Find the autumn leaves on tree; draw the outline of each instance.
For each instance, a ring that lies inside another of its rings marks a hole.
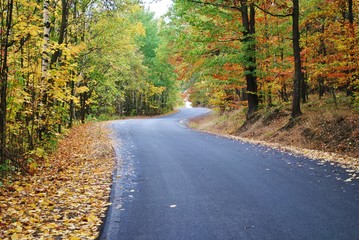
[[[292,105],[291,109],[293,119],[301,115],[301,103],[307,100],[308,94],[330,92],[336,103],[336,92],[346,92],[353,107],[358,105],[358,44],[357,13],[352,11],[358,7],[350,0],[282,1],[249,1],[245,0],[231,1],[176,0],[172,12],[172,28],[178,30],[177,37],[172,46],[175,50],[172,61],[180,78],[190,82],[192,97],[195,105],[210,105],[218,108],[222,111],[234,109],[244,105],[248,107],[247,113],[249,117],[258,107],[265,106],[269,107],[276,103],[291,101]]]

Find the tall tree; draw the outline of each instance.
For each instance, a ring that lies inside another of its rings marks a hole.
[[[301,84],[303,84],[303,79],[301,59],[301,54],[300,41],[299,18],[299,0],[293,0],[292,24],[292,34],[294,62],[294,72],[293,93],[292,106],[292,110],[291,114],[293,118],[295,118],[301,115],[300,98]]]
[[[42,77],[45,82],[47,80],[50,60],[49,46],[50,42],[50,32],[51,28],[50,19],[50,11],[49,13],[50,1],[48,0],[44,0],[43,5],[43,22],[44,26],[43,31],[43,41],[42,60]]]
[[[7,119],[7,98],[8,76],[8,50],[10,46],[10,37],[12,26],[12,14],[14,5],[13,0],[7,0],[5,4],[1,4],[1,22],[0,31],[1,35],[0,40],[0,64],[1,62],[0,69],[0,163],[4,165],[6,158],[5,150],[6,152],[6,135],[7,127],[6,129]]]
[[[212,6],[212,12],[217,12],[217,14],[224,15],[220,10],[223,9],[230,12],[239,13],[241,21],[240,24],[236,23],[239,29],[233,29],[232,32],[241,32],[241,37],[227,40],[225,35],[220,39],[216,40],[222,42],[229,41],[229,42],[241,39],[242,45],[240,51],[241,53],[237,55],[237,60],[242,66],[246,82],[246,92],[245,92],[248,108],[247,115],[250,116],[257,110],[259,102],[258,100],[257,81],[256,43],[255,34],[255,8],[254,3],[246,0],[234,1],[205,1],[187,0],[181,4],[190,3],[194,3],[197,7],[202,8],[204,13],[211,13],[204,6]],[[213,58],[222,53],[219,49],[214,49]],[[212,30],[214,36],[216,37],[217,31],[212,28],[209,32],[210,35]],[[203,36],[204,40],[209,37]],[[240,93],[237,87],[236,92]],[[231,18],[234,17],[227,13]],[[237,76],[241,76],[239,72]],[[182,2],[178,1],[179,5]],[[190,5],[186,7],[192,7]]]
[[[255,24],[255,12],[254,5],[246,0],[240,0],[241,7],[242,23],[243,27],[242,34],[243,32],[243,37],[242,41],[244,46],[243,46],[245,57],[246,55],[246,60],[244,64],[244,68],[247,85],[248,103],[248,111],[247,115],[251,115],[257,110],[258,104],[257,81],[256,71],[257,69],[256,55]]]

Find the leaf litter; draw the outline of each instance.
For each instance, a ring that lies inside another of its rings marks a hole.
[[[65,239],[96,239],[107,209],[109,205],[110,188],[112,180],[112,175],[115,163],[114,158],[114,152],[106,123],[91,123],[74,127],[66,138],[60,140],[58,150],[39,166],[41,165],[34,174],[25,176],[18,174],[10,179],[3,180],[4,184],[0,189],[0,239],[6,240],[29,239],[54,239],[58,240]]]
[[[228,134],[222,134],[211,131],[200,129],[200,131],[210,134],[225,137],[229,139],[251,144],[264,146],[273,149],[288,153],[290,155],[294,155],[307,157],[314,160],[318,160],[318,165],[322,165],[329,161],[330,166],[336,164],[345,169],[350,177],[345,181],[348,182],[355,179],[359,179],[358,172],[359,174],[359,159],[341,154],[337,153],[320,151],[320,150],[307,149],[275,143],[236,136]],[[301,164],[297,166],[302,167]]]

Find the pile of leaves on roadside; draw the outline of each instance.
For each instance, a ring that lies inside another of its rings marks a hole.
[[[11,179],[5,180],[0,190],[0,239],[9,239],[13,240],[20,239],[94,239],[98,236],[101,223],[109,203],[109,198],[112,172],[114,167],[114,153],[106,125],[102,123],[92,123],[74,127],[67,137],[60,141],[58,150],[43,163],[32,175],[23,176],[19,174]]]
[[[321,165],[326,162],[330,162],[331,165],[337,164],[342,167],[346,169],[350,177],[344,181],[348,182],[355,179],[359,179],[359,159],[347,156],[340,154],[309,149],[300,148],[292,146],[283,145],[278,143],[274,143],[263,141],[246,138],[241,137],[227,134],[222,134],[216,133],[206,130],[200,130],[207,133],[225,137],[234,140],[252,144],[265,146],[271,148],[301,156],[304,156],[313,159],[318,160],[318,164]]]
[[[356,174],[359,173],[359,159],[357,158],[346,156],[342,154],[321,151],[319,150],[308,149],[291,146],[282,145],[278,143],[273,143],[245,138],[237,136],[229,135],[224,135],[225,137],[233,139],[240,141],[247,142],[254,144],[258,144],[272,148],[292,153],[296,155],[301,155],[312,159],[319,160],[319,165],[322,165],[322,163],[327,162],[336,163],[342,167],[348,169],[347,172],[353,177],[350,179],[359,179],[359,176]]]

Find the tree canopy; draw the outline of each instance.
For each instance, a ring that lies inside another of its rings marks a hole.
[[[320,98],[326,92],[331,94],[335,103],[337,93],[346,92],[351,106],[357,106],[358,102],[358,31],[358,17],[357,4],[350,0],[286,1],[218,1],[176,0],[170,15],[172,20],[170,24],[176,36],[172,44],[172,62],[181,80],[189,82],[194,105],[211,105],[223,111],[248,106],[248,117],[259,107],[272,105],[276,103],[292,101],[292,118],[300,116],[300,101],[305,102],[309,94],[317,93]]]
[[[114,116],[147,115],[161,114],[172,110],[177,102],[177,86],[171,65],[167,61],[168,52],[164,46],[167,40],[160,32],[165,31],[165,25],[142,6],[132,1],[63,0],[59,1],[50,0],[36,1],[11,0],[1,2],[1,59],[1,96],[0,101],[1,119],[0,128],[1,140],[0,149],[1,165],[5,168],[9,166],[18,168],[25,171],[34,159],[41,158],[44,152],[56,146],[56,139],[65,127],[71,127],[75,121],[85,122],[87,118],[97,118]]]

